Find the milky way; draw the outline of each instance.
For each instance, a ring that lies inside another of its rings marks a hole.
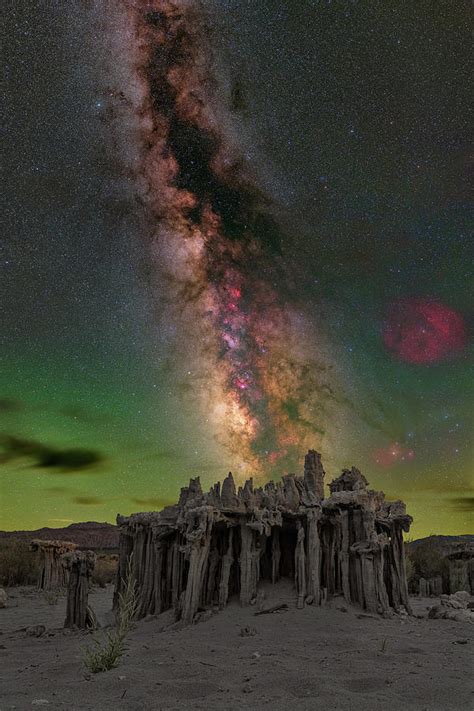
[[[314,321],[291,301],[288,272],[282,257],[280,229],[272,216],[268,199],[249,176],[239,153],[226,133],[216,93],[207,31],[195,3],[173,3],[162,1],[127,5],[127,50],[130,55],[130,85],[115,91],[122,101],[132,106],[141,139],[136,179],[149,219],[153,268],[160,283],[161,329],[173,330],[173,367],[176,373],[186,371],[194,377],[187,396],[194,398],[212,436],[232,454],[231,458],[246,473],[266,473],[275,465],[294,465],[298,454],[309,446],[322,446],[328,420],[337,402],[332,368],[328,365],[323,336],[314,332]]]

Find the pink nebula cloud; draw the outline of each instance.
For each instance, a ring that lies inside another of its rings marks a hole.
[[[383,342],[388,351],[404,362],[416,364],[433,364],[444,360],[462,351],[467,344],[467,330],[463,317],[455,310],[439,302],[425,298],[404,298],[393,303],[389,306],[383,332]]]
[[[385,468],[389,468],[397,464],[405,462],[411,462],[415,456],[414,449],[402,447],[397,441],[389,444],[385,447],[377,449],[373,454],[373,459],[375,463]]]

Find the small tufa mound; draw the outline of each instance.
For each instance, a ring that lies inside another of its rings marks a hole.
[[[71,551],[64,554],[62,558],[62,563],[69,572],[69,577],[67,595],[67,602],[66,619],[64,625],[65,628],[82,629],[95,629],[96,625],[96,621],[94,613],[88,605],[88,596],[91,576],[94,568],[96,557],[92,551]]]
[[[50,591],[67,587],[68,581],[68,573],[61,560],[63,555],[76,549],[77,545],[71,542],[55,540],[49,540],[33,539],[30,546],[31,550],[38,552],[39,562],[37,586],[38,590]]]
[[[429,610],[428,617],[434,619],[449,619],[467,623],[474,624],[474,612],[469,607],[471,596],[467,591],[459,591],[453,594],[440,596],[440,604],[433,607]]]
[[[26,636],[39,637],[43,636],[46,632],[46,626],[42,624],[37,624],[39,625],[28,626],[25,631]]]
[[[366,479],[357,468],[353,467],[350,469],[344,469],[341,475],[332,481],[329,485],[329,487],[331,494],[341,491],[355,491],[367,489],[368,483]]]
[[[257,633],[256,629],[248,626],[241,628],[239,635],[241,637],[252,637],[256,635]]]

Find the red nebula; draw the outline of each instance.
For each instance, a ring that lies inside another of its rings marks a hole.
[[[385,468],[389,468],[401,462],[408,462],[413,460],[415,456],[415,453],[413,449],[406,449],[397,442],[394,442],[383,448],[377,449],[373,454],[373,458],[375,463]]]
[[[288,452],[285,448],[284,450],[276,451],[271,451],[268,455],[268,459],[270,463],[270,464],[274,465],[281,459],[286,456]]]
[[[240,342],[237,338],[232,335],[227,333],[223,333],[222,338],[227,345],[230,349],[234,349],[238,347]]]
[[[235,379],[234,377],[234,382],[235,386],[241,390],[244,390],[248,388],[248,383],[245,379],[240,377],[236,377]]]
[[[415,364],[429,364],[439,362],[460,351],[465,347],[467,340],[467,329],[462,316],[450,307],[433,300],[422,298],[408,298],[398,300],[389,306],[383,333],[385,347],[402,361]]]

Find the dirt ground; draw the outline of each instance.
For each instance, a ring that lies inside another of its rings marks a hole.
[[[341,597],[333,599],[328,607],[309,607],[296,611],[290,587],[280,584],[266,591],[265,607],[286,601],[289,611],[257,616],[254,607],[242,609],[236,602],[207,620],[182,630],[162,629],[168,614],[139,621],[129,636],[127,651],[118,667],[103,674],[89,675],[83,664],[84,648],[92,643],[92,635],[62,630],[66,598],[60,597],[56,604],[49,604],[43,595],[30,588],[8,589],[9,607],[0,610],[0,711],[43,706],[47,709],[156,711],[204,709],[235,710],[374,710],[459,711],[474,708],[473,663],[474,625],[446,620],[428,620],[426,608],[437,600],[413,599],[415,613],[424,617],[386,619],[361,615],[361,610],[347,606]],[[89,598],[100,622],[111,608],[113,588],[95,590]],[[27,636],[26,626],[44,624],[47,631],[39,638]],[[241,634],[245,627],[251,628],[249,637]]]

